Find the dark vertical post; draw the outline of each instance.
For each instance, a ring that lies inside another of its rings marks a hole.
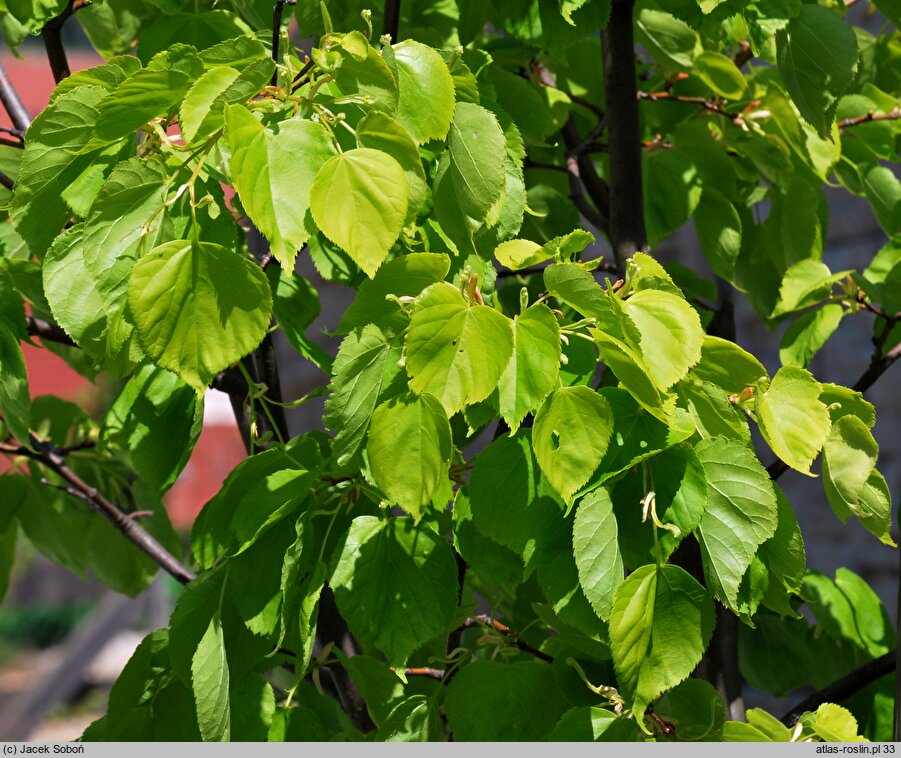
[[[623,261],[635,253],[646,248],[646,236],[643,207],[641,160],[641,140],[635,59],[633,25],[634,0],[613,0],[610,22],[602,37],[604,59],[609,143],[610,189],[610,233],[614,256],[618,269],[622,270]]]

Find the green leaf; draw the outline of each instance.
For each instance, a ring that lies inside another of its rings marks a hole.
[[[701,679],[688,679],[663,696],[654,706],[654,711],[663,720],[674,727],[680,739],[688,741],[698,741],[717,738],[725,717],[725,707],[719,692],[708,682]]]
[[[846,568],[838,568],[836,572],[834,582],[824,575],[810,570],[805,577],[801,594],[824,632],[837,641],[848,641],[858,648],[864,650],[869,658],[879,657],[894,647],[893,625],[880,599],[869,585],[860,577]]]
[[[121,162],[115,167],[95,198],[84,226],[84,262],[89,269],[104,303],[104,309],[111,320],[124,305],[128,280],[137,258],[155,245],[163,225],[163,209],[169,182],[163,161],[136,158]]]
[[[310,208],[316,224],[326,237],[343,249],[371,278],[385,259],[403,227],[408,207],[407,181],[403,168],[395,159],[384,153],[370,148],[357,148],[332,157],[320,169],[313,183],[310,198]]]
[[[319,171],[336,152],[330,137],[321,124],[301,119],[291,119],[277,123],[273,131],[268,130],[242,105],[225,106],[224,119],[231,154],[230,169],[236,190],[247,213],[271,244],[273,253],[286,270],[293,270],[297,251],[308,240],[309,232],[304,223],[306,212],[311,206],[314,181]]]
[[[426,199],[427,189],[424,170],[417,146],[407,130],[392,118],[378,111],[372,111],[356,126],[356,138],[359,147],[372,149],[380,151],[395,159],[404,171],[407,182],[408,205],[404,225],[414,222]]]
[[[582,706],[573,708],[566,712],[552,731],[545,739],[550,742],[629,742],[637,740],[639,733],[634,720],[616,715],[611,711],[598,707]]]
[[[878,446],[865,423],[853,415],[845,415],[835,421],[823,448],[823,483],[830,505],[844,524],[851,515],[857,515],[866,527],[884,542],[893,544],[889,535],[890,523],[890,511],[884,506],[890,503],[890,498],[882,498],[881,475],[875,470],[878,454]]]
[[[580,584],[587,598],[600,618],[605,621],[609,619],[615,594],[623,579],[623,562],[617,539],[618,529],[609,492],[605,487],[599,487],[582,499],[577,509],[573,527],[573,551],[578,569]]]
[[[699,442],[694,448],[708,483],[708,505],[696,532],[704,561],[704,571],[708,586],[713,594],[731,609],[736,610],[738,587],[760,545],[775,534],[778,522],[776,498],[771,480],[751,449],[740,442],[724,438],[714,438]]]
[[[118,365],[119,350],[114,344],[105,311],[105,304],[93,275],[85,261],[83,238],[84,224],[77,224],[58,236],[47,252],[41,271],[44,289],[50,309],[56,321],[91,358],[98,361],[108,358],[116,360],[116,368],[127,368]],[[125,361],[127,365],[129,356],[126,349]]]
[[[251,34],[251,29],[234,13],[228,10],[220,9],[198,12],[196,5],[193,13],[184,12],[163,16],[158,16],[153,23],[140,30],[138,56],[150,66],[157,54],[170,48],[189,45],[195,49],[201,51],[240,36]]]
[[[211,618],[194,654],[191,663],[192,684],[196,703],[198,727],[205,742],[226,742],[230,740],[229,673],[226,657],[225,642],[218,613]]]
[[[831,293],[833,284],[847,276],[849,271],[832,273],[826,265],[819,260],[805,259],[794,264],[785,272],[779,292],[779,299],[772,313],[773,317],[799,310],[827,299]]]
[[[177,600],[169,622],[169,654],[172,670],[188,685],[192,684],[193,672],[193,660],[203,637],[209,633],[214,641],[218,631],[210,628],[216,618],[215,626],[221,634],[220,612],[226,574],[221,568],[201,574],[189,584]],[[207,650],[214,649],[216,645],[209,645]]]
[[[103,144],[131,135],[153,119],[164,115],[183,98],[192,84],[203,72],[202,64],[191,48],[179,47],[154,59],[154,64],[131,75],[114,90],[96,104],[97,116],[94,144]]]
[[[767,388],[765,383],[758,387],[755,397],[755,408],[758,422],[762,435],[776,455],[793,468],[811,477],[810,466],[822,447],[830,431],[830,418],[827,408],[819,399],[822,387],[805,369],[788,366],[779,370]]]
[[[82,154],[82,150],[92,134],[97,116],[96,107],[106,94],[106,90],[92,86],[85,86],[59,96],[35,118],[30,127],[10,208],[10,214],[17,231],[25,240],[33,254],[43,256],[53,239],[70,217],[70,211],[62,197],[63,191],[87,169],[98,156],[97,152]]]
[[[495,389],[513,351],[513,334],[510,320],[495,310],[485,305],[468,305],[459,290],[447,283],[437,283],[427,288],[416,300],[410,325],[405,342],[407,354],[406,369],[411,378],[410,386],[415,392],[429,394],[438,398],[450,417],[465,405],[484,400]]]
[[[555,125],[547,105],[539,93],[539,89],[527,79],[495,66],[487,68],[488,77],[494,87],[498,105],[511,116],[527,142],[536,145],[541,145],[547,137],[555,131]]]
[[[742,222],[737,210],[730,200],[713,188],[705,186],[694,215],[695,226],[702,249],[715,274],[727,279],[732,279],[734,275],[734,268],[740,253],[742,236]]]
[[[470,500],[466,488],[459,488],[456,494],[453,505],[454,529],[454,548],[477,575],[488,577],[511,597],[515,595],[515,589],[523,580],[524,567],[522,558],[511,550],[493,539],[482,534],[476,526],[472,513]]]
[[[337,647],[334,652],[343,667],[350,676],[366,702],[368,711],[376,726],[382,726],[396,706],[404,699],[404,684],[396,674],[380,659],[365,655],[347,656]]]
[[[407,395],[400,398],[393,398],[380,405],[373,413],[367,445],[367,453],[372,474],[376,482],[389,498],[412,515],[417,522],[422,518],[424,506],[429,503],[441,483],[447,479],[452,453],[451,429],[443,408],[437,400],[429,395]]]
[[[454,84],[449,70],[439,53],[425,45],[412,40],[406,40],[392,46],[399,88],[398,119],[419,145],[434,139],[444,139],[453,118],[455,101]]]
[[[201,566],[208,569],[227,555],[237,555],[252,546],[257,539],[276,523],[293,512],[307,499],[309,487],[316,475],[319,463],[315,441],[301,434],[285,448],[271,448],[246,459],[233,469],[216,495],[208,501],[195,521],[192,530],[192,545],[195,558]]]
[[[705,50],[695,57],[693,71],[709,88],[722,97],[732,100],[738,100],[743,96],[747,85],[743,75],[732,59],[720,53]]]
[[[275,65],[271,59],[263,59],[249,65],[243,71],[227,66],[219,66],[210,69],[194,83],[186,95],[180,107],[179,122],[184,140],[188,144],[200,144],[209,139],[224,126],[224,107],[229,104],[245,103],[253,97],[270,81]]]
[[[803,538],[792,508],[780,487],[775,486],[777,502],[777,527],[773,536],[760,545],[757,555],[766,567],[769,575],[767,586],[762,602],[768,608],[782,615],[796,616],[790,602],[791,598],[800,594],[803,577],[806,569],[806,557]]]
[[[661,694],[686,679],[700,660],[716,624],[713,603],[704,588],[681,568],[673,565],[654,566],[648,565],[637,569],[622,583],[617,591],[610,619],[610,642],[619,688],[641,725],[648,705]]]
[[[702,196],[702,188],[697,168],[688,155],[677,149],[668,149],[645,153],[642,161],[645,187],[644,200],[645,215],[649,245],[653,248],[689,220],[699,204]]]
[[[161,245],[139,260],[134,268],[129,285],[129,308],[134,316],[141,344],[149,357],[160,366],[174,372],[201,394],[213,377],[256,347],[265,335],[271,310],[271,295],[266,277],[259,267],[239,254],[216,244],[181,240]]]
[[[170,488],[187,463],[201,430],[203,417],[203,404],[194,391],[170,372],[148,365],[142,366],[124,388],[105,416],[102,435],[104,440],[127,451],[136,468],[144,480],[160,493]]]
[[[531,440],[532,430],[522,428],[512,436],[505,436],[495,441],[476,457],[469,486],[470,507],[475,525],[482,535],[508,548],[518,555],[528,564],[535,554],[538,538],[563,516],[560,507],[547,488],[540,488],[541,479]]]
[[[857,721],[849,711],[841,706],[831,703],[826,703],[819,706],[816,712],[812,714],[804,714],[801,718],[803,724],[811,729],[826,742],[863,742],[867,739],[859,734]]]
[[[565,703],[556,685],[552,669],[547,665],[532,661],[526,661],[508,664],[497,661],[477,660],[463,667],[449,685],[445,702],[449,725],[457,742],[485,741],[533,741],[541,739],[550,732],[566,709]]]
[[[306,335],[307,330],[320,313],[320,303],[318,293],[306,278],[282,268],[273,266],[268,268],[267,275],[271,283],[275,280],[273,290],[273,314],[289,343],[303,357],[311,361],[326,374],[331,373],[333,361],[332,357],[316,342]]]
[[[535,416],[533,443],[536,457],[547,480],[567,503],[571,504],[573,494],[590,479],[606,453],[613,430],[613,412],[605,397],[586,387],[579,386],[559,389],[549,396]]]
[[[351,97],[361,95],[369,99],[374,108],[393,114],[398,110],[398,85],[392,68],[387,61],[388,57],[370,46],[363,34],[358,31],[343,35],[332,35],[338,44],[331,49],[337,58],[338,65],[330,70],[335,79],[335,83],[344,94]]]
[[[700,361],[692,367],[691,374],[705,382],[709,382],[731,394],[738,394],[748,387],[755,387],[760,379],[768,376],[766,369],[755,357],[731,341],[707,335],[704,339]]]
[[[613,505],[619,528],[619,543],[626,566],[630,568],[655,560],[658,553],[664,561],[672,555],[685,537],[691,534],[701,521],[707,506],[708,486],[699,460],[691,447],[680,444],[661,452],[657,451],[645,462],[646,470],[636,469],[617,481],[612,489]],[[677,534],[668,529],[658,528],[656,541],[649,519],[643,516],[643,501],[650,491],[654,493],[655,510],[660,521],[677,529]]]
[[[500,414],[512,431],[516,429],[527,414],[535,411],[557,383],[559,373],[561,346],[557,319],[545,304],[534,304],[513,319],[513,353],[498,382]]]
[[[701,44],[698,35],[684,22],[667,13],[642,7],[636,18],[636,30],[638,39],[661,65],[671,69],[686,70],[691,68],[697,54],[701,52]]]
[[[348,335],[342,343],[333,366],[333,375],[329,397],[326,403],[324,422],[327,427],[336,431],[336,436],[333,442],[333,452],[339,465],[344,465],[360,448],[368,430],[372,414],[380,400],[403,391],[402,371],[398,364],[402,351],[401,345],[392,344],[376,326],[367,326]]]
[[[384,521],[368,515],[355,518],[344,543],[333,558],[333,572],[330,582],[338,607],[355,636],[374,645],[385,654],[390,665],[403,666],[414,651],[427,641],[447,630],[452,623],[457,603],[457,571],[451,548],[444,539],[425,528],[414,528],[410,521],[394,518]]]
[[[833,384],[823,383],[820,400],[826,405],[833,423],[843,416],[850,415],[856,416],[869,428],[873,427],[876,419],[874,406],[863,398],[861,393],[851,389]]]
[[[780,347],[779,356],[783,365],[793,365],[805,368],[839,326],[846,312],[840,304],[834,303],[804,314],[791,324],[783,335]]]
[[[19,343],[19,337],[13,333],[5,322],[0,321],[0,412],[9,431],[22,444],[30,446],[29,434],[31,427],[31,405],[26,367],[23,355]]]
[[[901,183],[889,168],[881,166],[875,166],[868,170],[864,178],[864,191],[879,224],[888,235],[894,235],[901,231]]]
[[[650,377],[659,389],[666,390],[685,375],[701,359],[701,350],[705,337],[697,312],[682,298],[660,290],[640,290],[627,299],[624,304],[625,310],[640,333],[640,348]]]
[[[839,99],[845,92],[856,74],[858,58],[857,41],[852,27],[834,11],[815,5],[806,4],[801,7],[799,15],[791,20],[786,28],[777,34],[778,67],[788,92],[803,117],[825,138],[829,134]]]
[[[397,704],[376,734],[376,739],[381,742],[420,742],[443,741],[443,733],[437,704],[434,699],[418,694],[409,697]]]
[[[398,297],[415,297],[431,284],[444,280],[450,268],[450,259],[446,254],[416,253],[399,257],[382,265],[373,279],[362,282],[355,298],[342,317],[339,327],[340,331],[347,332],[367,324],[392,325],[396,323],[406,325],[406,319],[401,316],[401,309],[396,301],[386,296],[391,295]]]
[[[447,172],[452,183],[462,214],[474,220],[475,228],[485,225],[491,226],[498,221],[506,184],[504,160],[506,145],[504,134],[495,115],[481,106],[459,101],[456,107],[453,120],[448,135],[449,166]]]

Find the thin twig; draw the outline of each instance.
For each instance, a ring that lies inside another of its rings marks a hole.
[[[901,106],[896,106],[890,113],[877,114],[871,111],[862,116],[852,118],[848,118],[837,122],[838,129],[848,128],[871,122],[882,121],[888,121],[901,119]]]
[[[870,661],[824,688],[813,693],[799,703],[781,717],[781,722],[789,727],[793,727],[803,713],[816,710],[820,705],[827,702],[840,703],[882,677],[892,672],[896,666],[897,651],[893,650],[880,657]]]
[[[486,614],[479,614],[466,619],[462,625],[463,628],[472,628],[478,626],[485,626],[490,628],[510,640],[512,645],[518,649],[548,663],[552,663],[555,659],[550,655],[526,642],[520,638],[518,633],[490,616]]]
[[[12,179],[4,173],[0,172],[0,185],[1,185],[11,191],[13,190],[14,186],[14,180]]]
[[[742,41],[740,44],[740,48],[734,58],[734,63],[737,68],[741,69],[746,64],[753,59],[753,52],[748,41]]]
[[[26,316],[26,327],[29,335],[39,337],[44,341],[53,342],[74,347],[78,347],[74,341],[60,326],[31,316]]]
[[[654,92],[648,92],[638,91],[637,96],[639,100],[647,100],[653,102],[664,100],[686,104],[697,105],[703,109],[724,117],[736,123],[741,123],[741,114],[731,112],[724,109],[717,103],[706,98],[697,96],[685,96],[675,95],[668,91]]]
[[[0,145],[3,145],[20,149],[24,149],[25,145],[22,141],[16,141],[1,137],[0,138]]]
[[[21,100],[16,90],[8,76],[1,62],[0,65],[0,101],[10,118],[15,128],[22,133],[26,132],[30,125],[31,121],[30,117]]]
[[[496,277],[499,279],[516,276],[528,276],[538,274],[543,272],[548,264],[544,263],[517,270],[512,270],[506,269],[497,272]],[[615,275],[618,273],[615,265],[598,260],[597,265],[589,271],[595,272],[600,271]]]
[[[410,667],[402,669],[406,676],[415,676],[426,677],[438,680],[444,679],[445,674],[445,670],[428,667]],[[389,670],[396,671],[396,667],[391,666]]]
[[[397,42],[399,33],[400,9],[400,0],[385,0],[384,9],[383,34],[390,36],[391,42]]]
[[[68,493],[85,501],[110,521],[127,538],[159,565],[164,570],[181,583],[186,584],[196,578],[196,574],[183,564],[130,516],[79,477],[66,463],[64,457],[58,449],[48,440],[41,440],[32,434],[30,440],[31,448],[23,446],[0,443],[0,453],[12,456],[21,456],[37,462],[56,473],[66,484],[65,488]]]

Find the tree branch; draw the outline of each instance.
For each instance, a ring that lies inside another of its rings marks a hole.
[[[60,326],[31,316],[26,316],[26,327],[28,335],[39,337],[44,341],[56,343],[73,347],[78,347],[74,341]]]
[[[635,65],[635,54],[633,32],[633,16],[634,0],[613,0],[610,21],[602,36],[607,104],[607,114],[610,154],[610,238],[617,267],[622,275],[625,259],[647,246],[643,205],[640,123]]]
[[[61,451],[48,440],[41,440],[32,434],[30,440],[32,449],[22,446],[0,443],[0,453],[12,456],[21,456],[40,463],[54,472],[67,484],[66,491],[85,501],[105,517],[128,539],[146,554],[164,570],[182,584],[186,584],[196,578],[196,574],[183,564],[164,547],[129,515],[80,478],[66,463]]]
[[[292,6],[296,4],[296,0],[276,0],[273,12],[272,47],[272,58],[276,66],[279,62],[279,54],[281,29],[284,6],[287,4]],[[270,84],[274,87],[277,85],[277,78],[278,74],[276,68],[273,72]]]
[[[0,101],[10,118],[15,128],[22,133],[26,132],[30,125],[31,120],[16,90],[8,76],[1,62],[0,65]]]
[[[741,115],[723,109],[720,105],[715,102],[703,97],[675,95],[668,91],[656,92],[648,92],[638,91],[637,96],[639,100],[646,100],[654,102],[662,100],[694,105],[699,105],[703,109],[729,119],[735,123],[741,122]]]
[[[848,128],[875,121],[888,121],[901,119],[901,106],[896,106],[891,112],[882,114],[877,114],[871,111],[864,115],[859,117],[845,119],[836,123],[839,129]]]
[[[485,626],[497,632],[504,637],[510,639],[512,645],[518,649],[548,663],[554,662],[554,657],[535,647],[519,638],[519,634],[499,621],[486,614],[480,614],[466,619],[462,625],[464,629],[479,626]]]
[[[392,43],[398,42],[400,13],[400,0],[385,0],[384,8],[383,35],[389,35]]]
[[[55,82],[58,84],[71,73],[62,39],[62,30],[69,17],[82,8],[90,4],[88,0],[71,0],[63,11],[57,16],[51,19],[44,25],[41,35],[43,39],[50,66]]]
[[[14,186],[14,181],[8,176],[0,171],[0,185],[1,185],[11,191],[13,190]]]
[[[795,725],[803,713],[815,710],[824,703],[830,702],[839,703],[858,692],[870,684],[893,671],[896,665],[897,651],[893,650],[880,657],[872,660],[826,687],[811,694],[781,717],[781,722],[790,728]]]

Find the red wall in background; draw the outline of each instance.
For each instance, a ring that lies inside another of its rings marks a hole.
[[[188,529],[202,506],[219,489],[224,478],[245,455],[236,424],[222,411],[221,403],[207,403],[218,407],[218,412],[206,414],[202,433],[191,459],[180,477],[166,498],[166,504],[173,522],[177,528]],[[93,385],[74,371],[59,357],[47,350],[22,343],[32,396],[54,394],[76,403],[85,403],[94,390]],[[45,57],[35,52],[18,59],[9,54],[0,55],[0,59],[29,113],[35,116],[46,104],[55,84]],[[69,54],[70,69],[74,71],[103,63],[96,54]],[[5,112],[0,107],[0,125],[12,126]]]

